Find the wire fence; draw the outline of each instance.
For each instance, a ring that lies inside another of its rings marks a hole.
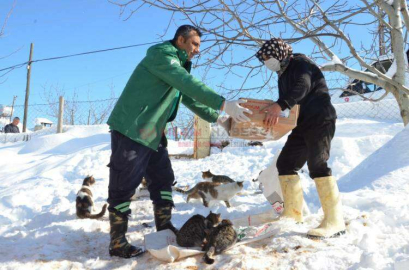
[[[401,121],[398,105],[396,101],[390,93],[385,98],[378,102],[372,102],[364,99],[358,95],[348,96],[343,96],[343,91],[339,90],[330,91],[331,97],[339,118],[367,118],[381,120],[386,120]],[[111,98],[111,99],[88,101],[65,101],[64,110],[63,124],[72,126],[79,125],[96,125],[105,124],[118,98]],[[28,140],[34,136],[55,133],[58,120],[59,102],[45,104],[33,104],[28,107],[27,127],[28,129],[26,133],[16,135],[0,133],[0,142],[9,142],[24,141]],[[177,141],[182,140],[194,140],[194,114],[181,104],[178,114],[175,120],[167,125],[165,132],[168,139]],[[14,117],[18,117],[22,120],[19,126],[21,133],[24,110],[24,105],[16,105],[10,110],[8,114],[0,114],[0,131],[3,131],[5,125],[9,124]],[[273,89],[264,89],[257,91],[250,91],[242,92],[239,97],[247,98],[276,100],[278,97],[278,92]],[[380,97],[384,94],[383,90],[365,94],[366,98],[376,99]],[[229,99],[229,94],[225,96]]]

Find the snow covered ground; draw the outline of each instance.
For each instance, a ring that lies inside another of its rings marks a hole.
[[[222,255],[216,257],[216,263],[209,267],[202,264],[200,255],[170,264],[161,263],[148,254],[140,258],[128,260],[109,257],[107,250],[109,239],[109,223],[106,215],[103,220],[78,220],[75,215],[75,197],[84,177],[90,173],[98,180],[93,188],[97,211],[101,208],[107,196],[108,172],[107,165],[110,153],[110,139],[107,126],[73,127],[63,134],[38,136],[27,142],[0,144],[0,269],[212,269],[409,269],[409,207],[407,202],[409,185],[409,128],[403,129],[402,123],[357,119],[340,119],[337,124],[337,131],[333,143],[330,164],[343,192],[344,213],[347,224],[347,234],[337,239],[313,241],[302,236],[309,228],[319,225],[322,213],[313,181],[308,176],[307,167],[303,168],[302,179],[306,200],[312,213],[302,225],[277,223],[282,229],[279,235],[255,244],[235,248]],[[222,151],[214,147],[211,156],[201,160],[175,159],[173,165],[178,185],[193,185],[201,180],[201,171],[210,169],[214,174],[225,174],[239,181],[245,181],[245,187],[249,194],[257,190],[257,184],[251,182],[270,162],[285,142],[284,138],[276,142],[265,143],[263,147],[243,147],[233,144]],[[270,207],[262,195],[242,195],[234,198],[228,210],[223,203],[212,203],[210,209],[221,213],[224,218],[233,218],[265,211]],[[142,222],[153,225],[152,206],[148,198],[132,203],[133,214],[130,223],[128,238],[135,245],[143,245],[143,235],[155,230],[143,227]],[[184,196],[174,193],[176,208],[173,217],[174,226],[179,227],[192,215],[198,213],[206,215],[209,211],[197,201],[186,205]],[[170,152],[189,153],[189,149],[173,149],[179,145],[172,141]]]

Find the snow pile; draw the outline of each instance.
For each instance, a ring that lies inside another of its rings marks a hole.
[[[395,59],[392,63],[391,67],[388,70],[385,75],[389,77],[389,78],[393,78],[395,75],[397,71],[397,63]]]
[[[44,123],[45,124],[52,124],[54,123],[50,120],[46,118],[36,118],[34,121],[35,125],[40,125]]]
[[[401,189],[408,182],[409,184],[409,174],[399,174],[404,170],[409,170],[409,146],[408,142],[409,138],[409,126],[408,126],[380,149],[367,158],[354,169],[342,178],[339,182],[341,190],[348,192],[360,189],[368,188],[376,190],[385,188],[389,190],[393,188]]]
[[[409,216],[407,202],[409,187],[408,145],[409,129],[402,130],[402,123],[367,120],[339,119],[329,162],[335,176],[339,179],[343,194],[344,210],[348,233],[340,238],[314,242],[304,237],[305,231],[319,224],[322,214],[313,181],[308,176],[308,170],[305,166],[301,175],[306,200],[312,213],[303,224],[279,223],[273,225],[281,228],[280,234],[276,237],[264,240],[259,243],[235,248],[220,256],[216,256],[216,262],[210,269],[385,269],[409,269]],[[108,257],[109,224],[107,215],[101,220],[77,220],[75,214],[75,197],[84,177],[91,174],[97,179],[93,191],[97,212],[101,209],[107,197],[108,173],[107,165],[110,157],[110,140],[107,125],[87,127],[70,127],[66,133],[38,136],[28,142],[8,143],[0,146],[0,269],[47,269],[52,268],[89,269],[200,269],[204,267],[199,256],[168,264],[161,263],[147,254],[140,258],[128,260]],[[211,156],[201,160],[183,159],[174,159],[172,163],[178,185],[193,185],[201,180],[201,172],[209,169],[216,174],[225,174],[238,181],[245,181],[243,194],[232,199],[230,208],[226,208],[223,202],[211,202],[210,209],[229,219],[262,212],[270,208],[265,198],[256,192],[259,185],[250,180],[256,178],[261,170],[265,169],[285,142],[285,138],[275,142],[267,142],[261,147],[248,147],[239,141],[234,141],[222,151],[213,147]],[[147,198],[130,204],[133,211],[129,224],[128,238],[134,245],[143,245],[143,234],[154,232],[155,228],[143,227],[143,222],[153,226],[152,203]],[[184,195],[175,193],[173,197],[176,205],[172,220],[175,226],[179,227],[194,214],[207,215],[210,210],[197,201],[186,204]],[[169,141],[170,152],[178,152],[178,142]]]
[[[393,5],[394,0],[385,0],[385,2],[389,5]]]
[[[7,106],[3,105],[0,104],[0,117],[10,117],[12,111],[12,107]]]
[[[338,117],[359,118],[363,118],[380,119],[378,120],[387,119],[397,121],[401,121],[401,119],[399,107],[395,99],[391,98],[387,98],[377,102],[365,101],[357,101],[353,102],[345,103],[334,104]],[[379,95],[384,93],[377,93],[378,97]]]
[[[168,144],[169,154],[172,155],[184,155],[189,156],[194,154],[194,149],[193,151],[194,146],[194,142],[189,140],[180,140],[178,141],[168,140]]]

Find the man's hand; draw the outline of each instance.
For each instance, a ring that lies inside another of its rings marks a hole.
[[[266,114],[265,118],[263,122],[264,124],[268,129],[273,126],[277,124],[279,119],[280,114],[282,110],[280,106],[276,103],[273,104],[273,105],[269,107],[264,110]]]
[[[219,118],[217,120],[217,124],[223,128],[227,133],[228,134],[230,135],[230,131],[231,125],[230,117],[229,117],[225,115],[223,116],[219,116]]]
[[[222,110],[224,111],[230,116],[237,122],[246,122],[251,120],[243,113],[245,112],[252,115],[252,111],[248,109],[241,106],[239,105],[248,101],[244,100],[235,100],[233,101],[225,101]]]

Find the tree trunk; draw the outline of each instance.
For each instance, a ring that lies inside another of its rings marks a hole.
[[[404,125],[405,126],[407,126],[409,123],[409,95],[397,90],[398,91],[391,91],[393,94],[399,106],[400,112]]]

